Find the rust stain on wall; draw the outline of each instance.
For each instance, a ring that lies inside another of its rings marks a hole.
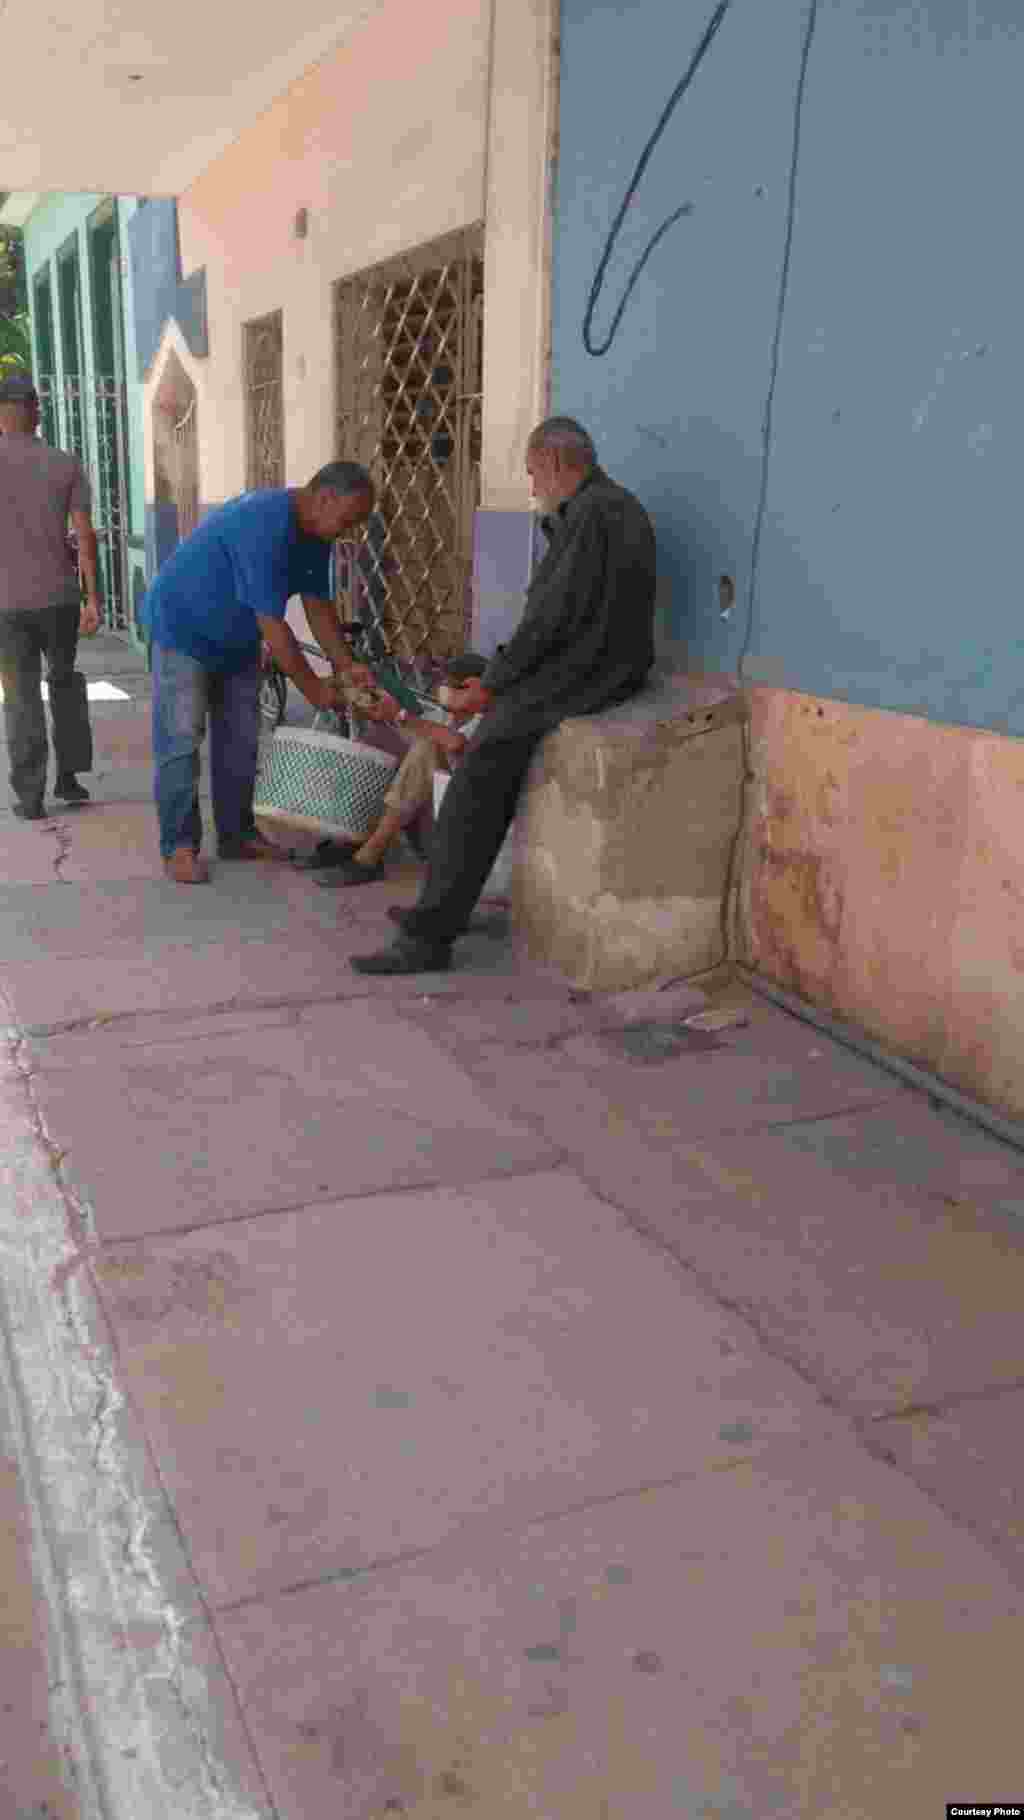
[[[739,893],[739,957],[767,977],[864,1028],[870,1035],[1015,1116],[1024,1116],[1024,841],[1020,840],[1024,741],[765,688],[751,690],[751,782]]]

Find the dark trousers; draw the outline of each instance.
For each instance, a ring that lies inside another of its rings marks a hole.
[[[42,658],[46,657],[54,751],[58,777],[92,769],[92,744],[82,684],[75,672],[81,606],[77,600],[38,610],[0,611],[0,675],[4,696],[4,718],[13,795],[27,805],[41,804],[45,794],[48,741],[41,690]]]
[[[479,738],[459,762],[446,791],[435,828],[428,872],[419,900],[405,925],[407,934],[425,942],[446,946],[463,933],[513,820],[521,788],[543,731],[511,729]]]

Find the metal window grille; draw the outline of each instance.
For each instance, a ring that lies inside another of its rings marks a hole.
[[[363,462],[372,471],[378,490],[378,511],[359,544],[342,546],[337,570],[340,607],[346,617],[371,618],[390,652],[409,660],[448,656],[464,649],[471,620],[472,536],[480,485],[483,309],[483,229],[476,226],[413,251],[335,286],[335,318],[339,456]]]
[[[45,428],[52,425],[52,442],[78,456],[85,466],[88,445],[95,447],[92,516],[98,544],[98,561],[106,627],[121,632],[130,630],[130,604],[128,546],[130,531],[127,485],[125,388],[117,379],[101,378],[90,383],[74,376],[60,381],[49,375],[40,375],[37,384]]]
[[[283,400],[283,323],[281,311],[244,325],[244,376],[246,407],[246,484],[249,489],[282,487],[285,480],[285,456]]]
[[[178,517],[178,537],[183,540],[195,529],[199,521],[198,435],[196,401],[194,395],[183,414],[174,424],[172,430],[175,457],[172,485]]]
[[[126,399],[123,385],[114,378],[101,378],[94,383],[97,485],[94,512],[103,582],[106,623],[111,630],[128,631],[131,623],[127,544],[130,531],[127,477]]]
[[[81,391],[81,378],[86,369],[85,350],[85,332],[82,301],[79,248],[77,233],[72,238],[67,248],[58,255],[57,270],[58,275],[57,292],[59,307],[63,373],[66,379],[80,382],[77,388],[62,388],[64,397],[63,441],[66,447],[77,456],[84,466],[88,466],[88,428]]]

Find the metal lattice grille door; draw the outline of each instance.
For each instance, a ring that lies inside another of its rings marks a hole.
[[[75,235],[68,251],[58,256],[58,291],[60,306],[60,329],[63,353],[65,446],[75,454],[84,466],[88,466],[87,420],[83,396],[83,376],[86,370],[85,339],[78,240]]]
[[[199,484],[197,408],[194,394],[182,415],[173,423],[172,430],[174,456],[172,480],[172,489],[178,516],[178,538],[183,541],[197,527],[199,520]]]
[[[100,378],[91,384],[75,376],[62,381],[41,375],[37,387],[45,415],[44,424],[53,424],[52,443],[78,456],[88,471],[87,451],[90,443],[94,446],[96,459],[92,471],[92,519],[97,538],[99,579],[106,628],[121,632],[130,629],[130,606],[127,582],[127,547],[130,530],[127,479],[126,399],[124,385],[116,379]]]
[[[94,387],[97,482],[94,504],[94,521],[98,540],[105,622],[109,629],[126,632],[130,625],[130,606],[127,579],[127,539],[130,531],[126,476],[126,448],[125,395],[123,386],[117,379],[98,379]]]
[[[336,286],[336,349],[339,405],[338,453],[367,465],[377,483],[379,511],[353,561],[339,565],[343,612],[355,618],[366,592],[388,648],[407,659],[454,654],[464,649],[471,620],[472,536],[480,484],[483,305],[483,230],[479,226],[428,245]]]
[[[284,417],[283,408],[283,321],[281,311],[244,325],[244,376],[246,411],[246,485],[250,489],[283,487],[285,483]]]

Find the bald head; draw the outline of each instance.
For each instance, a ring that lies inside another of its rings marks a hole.
[[[526,462],[535,508],[543,515],[550,515],[575,494],[596,465],[596,450],[591,436],[577,420],[562,415],[543,420],[532,432],[528,440]]]
[[[597,460],[595,447],[589,432],[576,420],[566,416],[553,416],[543,421],[532,431],[527,448],[557,452],[569,466],[574,465],[587,471],[595,465]]]

